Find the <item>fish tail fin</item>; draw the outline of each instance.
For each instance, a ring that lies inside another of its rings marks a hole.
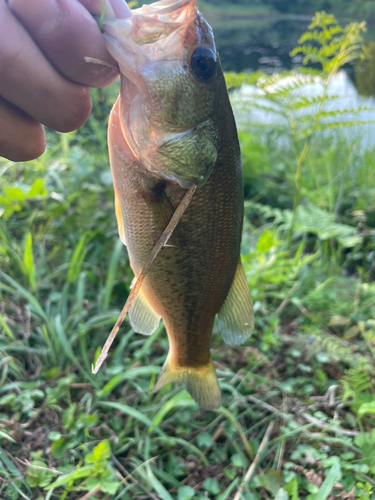
[[[215,371],[211,358],[208,364],[202,367],[180,367],[171,362],[169,354],[154,388],[154,393],[169,383],[176,382],[184,383],[188,391],[201,408],[207,410],[216,409],[221,406],[221,396]]]

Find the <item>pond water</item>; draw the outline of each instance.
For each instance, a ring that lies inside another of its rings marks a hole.
[[[298,68],[302,66],[302,55],[291,58],[290,53],[297,44],[300,37],[306,30],[311,21],[311,16],[282,17],[278,16],[249,16],[243,19],[233,18],[216,18],[205,15],[214,30],[217,47],[219,51],[223,69],[225,71],[245,72],[261,70],[269,74],[276,72]],[[355,84],[354,63],[345,66],[345,71]],[[348,21],[343,20],[341,24],[346,25]],[[371,94],[375,94],[375,83],[374,90]]]
[[[214,31],[217,46],[224,71],[252,71],[260,69],[268,73],[290,69],[301,66],[301,57],[290,58],[290,52],[297,44],[298,40],[309,24],[311,18],[286,19],[275,17],[256,16],[245,19],[209,20]]]

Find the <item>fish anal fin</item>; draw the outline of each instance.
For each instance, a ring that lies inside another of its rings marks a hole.
[[[184,383],[189,393],[202,409],[209,410],[216,409],[221,406],[221,396],[215,371],[212,360],[205,366],[201,367],[183,367],[177,366],[172,363],[169,354],[154,388],[154,393],[166,385],[173,382]]]
[[[244,269],[240,259],[239,260],[233,281],[227,297],[218,314],[218,325],[223,337],[225,343],[232,345],[239,345],[244,343],[251,335],[254,328],[254,319],[253,306],[248,286]]]
[[[145,335],[151,335],[155,331],[158,326],[161,318],[157,315],[149,304],[141,289],[129,313],[129,318],[131,325],[135,332]]]
[[[122,214],[120,202],[116,192],[115,190],[115,212],[118,226],[118,230],[119,236],[123,244],[126,246],[125,232]]]

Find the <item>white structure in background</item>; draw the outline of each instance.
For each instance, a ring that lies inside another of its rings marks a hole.
[[[231,95],[231,99],[237,123],[239,130],[247,130],[252,125],[258,125],[268,127],[289,127],[288,122],[283,113],[288,103],[296,102],[303,97],[310,99],[317,98],[323,94],[324,88],[321,77],[314,77],[302,74],[297,74],[277,80],[277,74],[273,84],[263,87],[244,85]],[[340,128],[340,136],[347,138],[349,142],[354,143],[365,150],[375,149],[375,99],[371,97],[364,97],[360,96],[345,71],[339,71],[332,80],[329,86],[327,94],[332,99],[328,99],[323,106],[323,112],[338,111],[335,115],[323,117],[321,122],[326,124],[340,122],[344,126]],[[298,117],[308,114],[313,117],[317,110],[319,98],[312,104],[292,112],[298,123]],[[276,95],[278,90],[290,88],[286,95],[278,95],[274,102],[271,97]],[[324,134],[335,136],[337,129],[328,127],[324,130]],[[356,122],[355,128],[350,126],[350,122]],[[358,126],[358,122],[362,122],[363,126]]]

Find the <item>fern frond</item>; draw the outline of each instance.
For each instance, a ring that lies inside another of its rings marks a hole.
[[[349,365],[353,365],[356,361],[355,354],[351,345],[346,341],[332,335],[323,334],[313,337],[313,340],[309,339],[309,343],[305,343],[306,349],[306,359],[310,360],[319,353],[327,353],[331,361],[336,363],[343,362]],[[291,302],[295,302],[298,300],[294,298]]]
[[[317,12],[313,18],[311,23],[308,28],[310,30],[315,29],[313,28],[319,27],[319,28],[323,26],[326,27],[332,25],[337,25],[337,21],[334,15],[332,14],[328,14],[324,11],[320,11],[322,12]]]
[[[373,375],[373,369],[366,363],[360,366],[356,366],[346,372],[341,382],[343,395],[342,393],[343,402],[349,399],[357,400],[356,399],[358,396],[366,392],[374,393],[373,385],[371,379],[371,375]]]
[[[320,122],[318,127],[322,130],[333,129],[343,128],[356,127],[360,127],[368,125],[373,125],[375,124],[375,120],[340,120],[338,121]]]
[[[299,45],[291,53],[291,57],[301,52],[304,56],[304,65],[310,61],[321,64],[324,72],[328,74],[336,71],[345,64],[359,57],[363,40],[361,33],[365,31],[365,23],[352,23],[343,29],[338,23],[336,19],[333,15],[322,12],[316,14],[306,33],[301,36],[299,40]]]
[[[329,110],[325,110],[321,111],[320,116],[320,118],[328,118],[336,116],[340,117],[350,115],[359,115],[359,113],[365,112],[369,112],[373,113],[374,112],[374,108],[367,106],[363,105],[363,106],[359,105],[358,107],[354,108],[345,108]],[[357,120],[359,124],[365,123],[365,122],[361,120]]]

